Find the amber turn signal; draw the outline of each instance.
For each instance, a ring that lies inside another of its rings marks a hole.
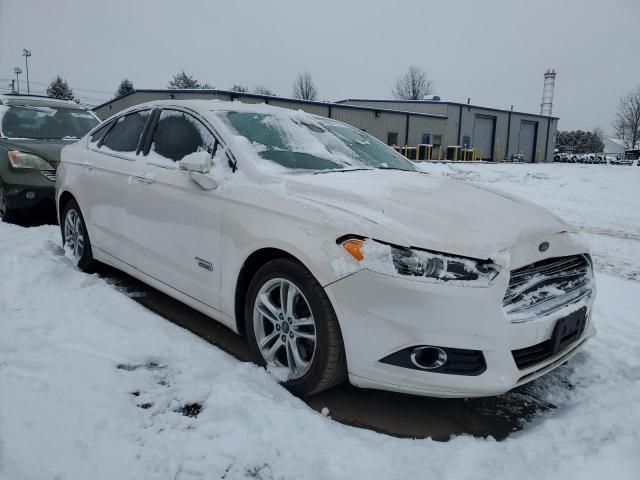
[[[342,243],[343,248],[355,259],[358,261],[362,261],[364,258],[362,251],[364,245],[364,241],[359,239],[349,239]]]

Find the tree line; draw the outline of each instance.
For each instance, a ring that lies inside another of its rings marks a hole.
[[[404,75],[397,80],[390,90],[395,98],[405,100],[418,100],[433,93],[434,85],[423,69],[415,65],[410,67]],[[298,74],[292,86],[292,97],[297,99],[313,101],[318,99],[318,88],[309,71]],[[192,75],[183,70],[173,75],[167,85],[167,89],[210,89],[215,88],[208,83],[202,83]],[[47,95],[54,98],[69,100],[76,100],[72,89],[66,80],[59,75],[50,83],[47,89]],[[136,90],[131,80],[125,78],[120,83],[115,93],[116,98],[131,93]],[[255,94],[271,96],[277,96],[276,92],[262,85],[256,85],[253,90]],[[240,83],[232,85],[229,90],[241,93],[249,93],[251,89]]]

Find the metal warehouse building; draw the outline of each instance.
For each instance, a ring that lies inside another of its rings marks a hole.
[[[348,99],[334,103],[310,101],[213,89],[197,89],[193,90],[138,90],[100,105],[93,110],[103,119],[131,106],[149,101],[163,99],[213,99],[251,103],[265,103],[270,105],[298,110],[335,119],[350,124],[367,132],[384,142],[395,147],[409,158],[423,160],[476,160],[503,161],[519,154],[521,161],[533,162],[552,161],[558,119],[553,117],[437,100],[404,101],[392,100]]]

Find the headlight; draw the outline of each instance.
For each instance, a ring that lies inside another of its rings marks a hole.
[[[458,284],[467,284],[471,286],[487,286],[500,273],[500,267],[490,260],[482,261],[440,253],[399,247],[382,243],[369,239],[364,240],[352,238],[341,242],[342,247],[357,261],[365,268],[388,275],[410,277],[414,279],[432,282],[450,282]]]
[[[22,169],[51,170],[55,169],[47,161],[36,155],[15,150],[13,150],[8,152],[9,161],[13,168]]]

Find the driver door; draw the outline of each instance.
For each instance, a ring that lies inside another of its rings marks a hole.
[[[165,109],[160,112],[156,125],[151,132],[150,148],[147,154],[139,156],[136,163],[137,172],[133,177],[130,201],[133,225],[137,268],[157,280],[215,309],[220,309],[220,257],[222,206],[216,190],[205,190],[189,178],[189,172],[179,169],[179,162],[184,156],[202,149],[214,155],[218,142],[209,129],[199,120],[189,113],[179,110]]]

